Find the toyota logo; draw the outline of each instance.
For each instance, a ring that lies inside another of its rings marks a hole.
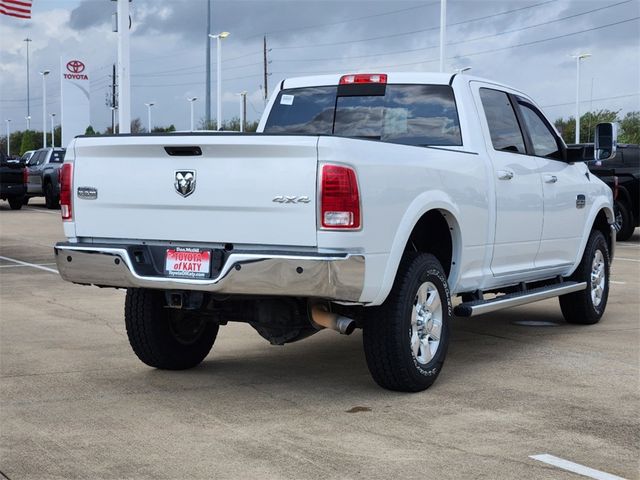
[[[67,62],[66,67],[69,72],[77,74],[82,72],[86,69],[84,63],[78,60],[72,60],[72,61]]]

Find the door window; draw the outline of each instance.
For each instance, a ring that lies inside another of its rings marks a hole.
[[[480,88],[480,95],[488,126],[494,150],[525,154],[526,152],[523,136],[514,111],[513,106],[507,94],[501,91],[485,88]]]
[[[534,155],[541,157],[551,158],[561,160],[562,156],[556,137],[543,119],[541,115],[535,108],[528,104],[523,103],[519,103],[524,121],[527,128],[533,144]]]

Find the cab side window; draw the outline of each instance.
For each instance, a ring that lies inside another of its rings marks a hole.
[[[512,104],[508,95],[504,92],[487,88],[480,88],[480,96],[488,125],[493,146],[495,150],[516,153],[526,154],[526,149],[522,133]]]
[[[556,137],[539,112],[532,106],[526,103],[519,102],[524,122],[530,135],[533,148],[533,153],[535,156],[562,160],[562,153]]]

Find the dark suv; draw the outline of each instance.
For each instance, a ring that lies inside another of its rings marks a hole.
[[[58,174],[61,166],[64,161],[66,149],[62,148],[43,148],[38,150],[32,155],[27,164],[28,173],[27,196],[26,202],[30,197],[44,196],[47,209],[52,209],[57,208],[59,204],[59,178]]]
[[[634,144],[619,144],[616,155],[613,159],[600,162],[589,162],[589,168],[592,173],[599,177],[613,189],[615,203],[614,207],[616,215],[616,225],[618,229],[617,240],[621,241],[628,240],[633,234],[635,227],[640,226],[640,145]]]

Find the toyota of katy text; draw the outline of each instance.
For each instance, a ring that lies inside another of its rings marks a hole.
[[[586,168],[583,147],[567,147],[533,100],[523,92],[502,84],[465,75],[417,73],[331,75],[288,79],[278,85],[254,134],[195,133],[78,137],[70,143],[61,173],[61,208],[66,241],[54,246],[60,276],[74,283],[126,289],[124,316],[128,338],[135,353],[145,364],[162,369],[186,369],[198,365],[210,352],[220,327],[230,322],[246,322],[273,345],[295,342],[328,327],[346,335],[361,327],[365,354],[373,380],[386,389],[417,392],[430,386],[442,370],[449,342],[451,316],[468,317],[558,296],[563,315],[569,323],[594,324],[602,318],[607,302],[615,237],[611,190]],[[598,125],[596,154],[600,160],[615,156],[616,132],[614,124]]]

